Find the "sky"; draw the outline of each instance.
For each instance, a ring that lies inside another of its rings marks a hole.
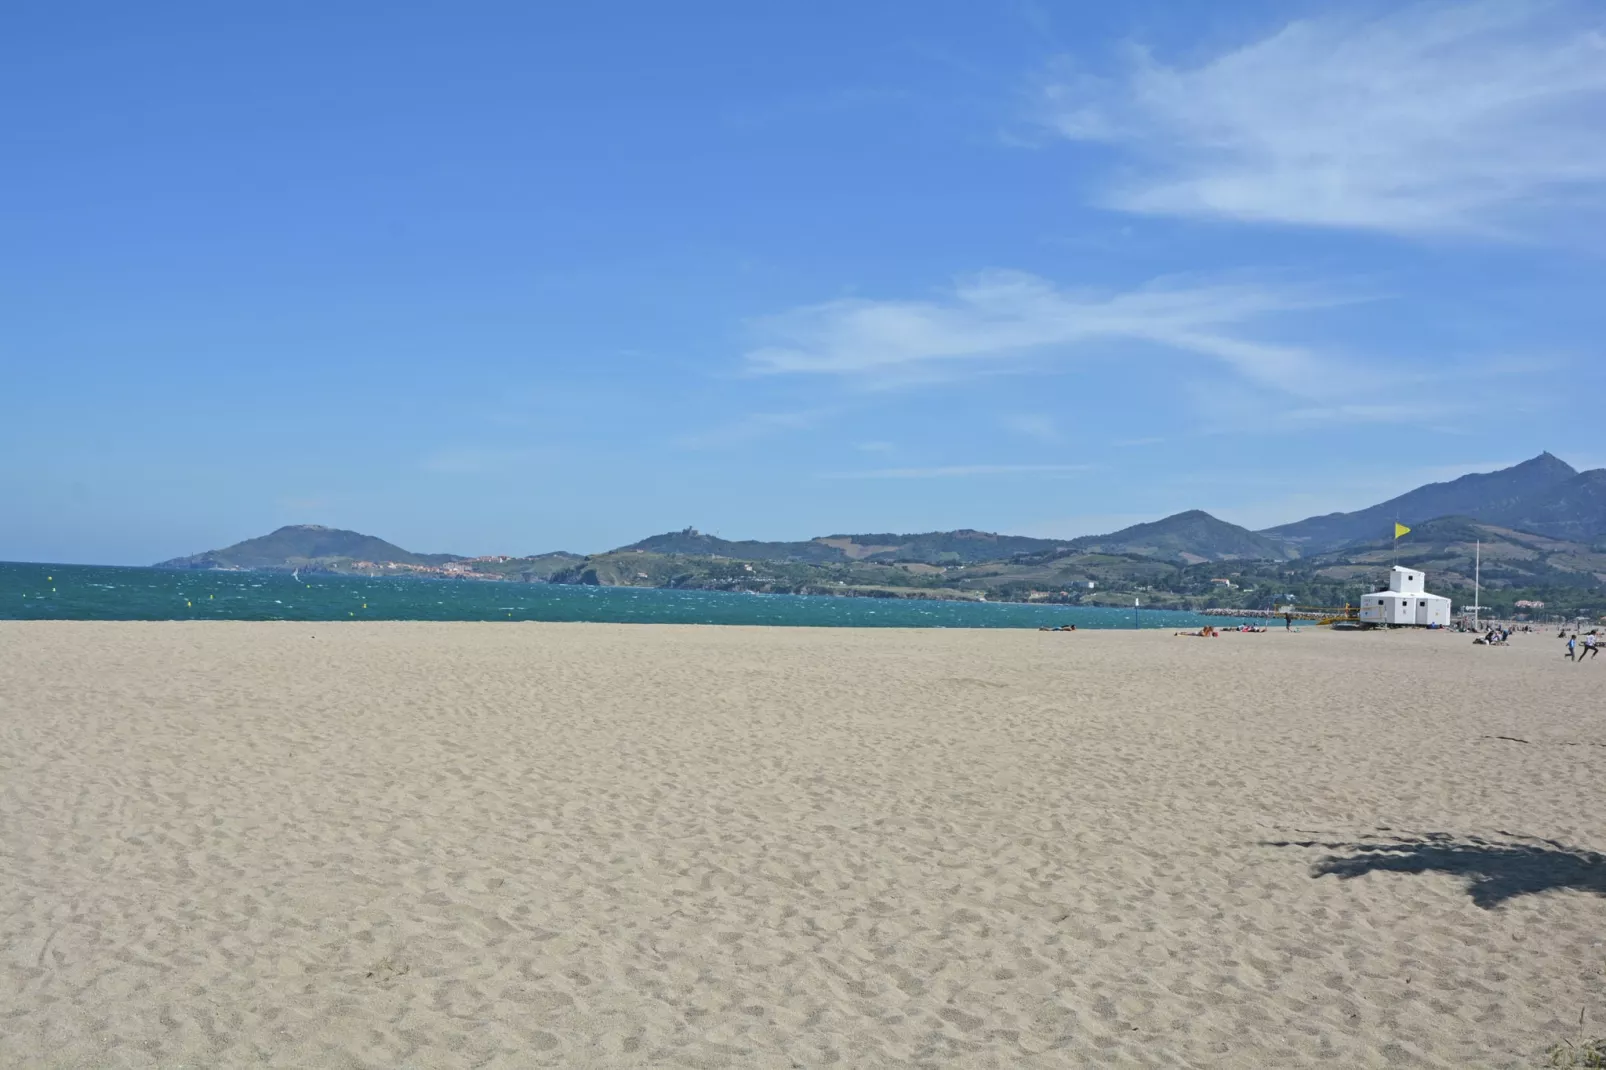
[[[426,553],[594,552],[688,525],[734,539],[973,528],[1051,537],[1100,532],[1194,507],[1255,528],[1374,503],[1424,482],[1512,464],[1547,449],[1580,468],[1606,465],[1601,420],[1606,353],[1606,7],[1593,3],[919,2],[525,4],[7,4],[0,27],[0,559],[139,564],[225,545],[295,522],[353,528]]]

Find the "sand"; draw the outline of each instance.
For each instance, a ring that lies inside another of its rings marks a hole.
[[[1606,858],[1606,720],[1606,663],[1572,665],[1551,633],[1489,651],[1456,634],[1271,633],[1185,640],[1163,632],[905,631],[522,624],[0,623],[0,1065],[113,1067],[810,1066],[1532,1067],[1585,1009],[1606,1035]]]

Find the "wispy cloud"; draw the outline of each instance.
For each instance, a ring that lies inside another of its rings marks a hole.
[[[1296,398],[1248,383],[1196,381],[1185,386],[1200,421],[1199,429],[1211,433],[1242,434],[1296,432],[1327,427],[1406,426],[1443,435],[1473,434],[1478,417],[1497,412],[1503,420],[1534,419],[1555,406],[1556,395],[1546,387],[1546,377],[1530,371],[1530,366],[1540,371],[1568,365],[1516,355],[1489,362],[1456,354],[1440,354],[1432,364],[1412,366],[1402,362],[1383,369],[1352,364],[1348,385],[1319,397]]]
[[[828,409],[810,409],[790,412],[762,412],[752,413],[726,424],[682,435],[675,439],[675,445],[685,449],[696,450],[718,449],[738,445],[781,432],[813,429],[833,413]]]
[[[1051,444],[1058,443],[1062,437],[1054,420],[1046,415],[1038,414],[1013,414],[1003,418],[1002,422],[1005,428],[1018,435],[1043,444]]]
[[[1089,470],[1093,466],[1082,464],[973,464],[950,466],[894,468],[828,473],[821,477],[828,479],[930,479],[1039,474],[1065,475]]]
[[[1195,383],[1188,386],[1201,431],[1214,434],[1274,434],[1326,427],[1403,424],[1440,431],[1471,412],[1467,405],[1425,399],[1409,403],[1357,401],[1350,397],[1338,397],[1316,402],[1291,401],[1288,397],[1238,384]]]
[[[1112,294],[1067,291],[1037,276],[1017,271],[994,270],[960,280],[943,299],[926,301],[846,299],[803,307],[756,323],[764,343],[746,354],[755,372],[917,379],[933,365],[976,369],[1115,340],[1148,343],[1210,357],[1252,381],[1300,396],[1319,396],[1332,381],[1312,351],[1246,337],[1244,328],[1278,314],[1355,300],[1352,296],[1250,282],[1191,283],[1182,279],[1162,279],[1140,288]]]
[[[897,448],[895,444],[887,441],[872,440],[857,443],[854,448],[861,452],[880,454],[893,453]]]
[[[1429,403],[1404,403],[1400,404],[1378,403],[1349,403],[1321,406],[1310,406],[1287,409],[1277,414],[1278,419],[1285,424],[1306,424],[1311,425],[1337,423],[1365,424],[1372,423],[1388,424],[1411,423],[1453,418],[1461,412],[1454,406]]]
[[[1042,96],[1046,123],[1065,138],[1127,145],[1141,165],[1107,193],[1108,205],[1131,212],[1379,230],[1400,233],[1456,232],[1513,235],[1540,223],[1547,209],[1603,205],[1606,188],[1606,14],[1599,5],[1494,0],[1480,4],[1415,4],[1369,20],[1347,14],[1291,23],[1269,36],[1198,66],[1170,66],[1139,50],[1119,77],[1105,80],[1066,68],[1053,75]]]

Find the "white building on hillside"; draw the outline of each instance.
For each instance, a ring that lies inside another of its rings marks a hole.
[[[1445,597],[1428,593],[1424,589],[1424,575],[1419,571],[1395,565],[1391,570],[1388,590],[1362,596],[1358,617],[1362,624],[1380,625],[1449,626],[1451,613],[1451,600]]]

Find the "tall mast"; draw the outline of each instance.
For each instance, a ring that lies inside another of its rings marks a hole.
[[[1474,616],[1474,627],[1477,628],[1478,616],[1481,609],[1481,538],[1475,542],[1475,593]]]

